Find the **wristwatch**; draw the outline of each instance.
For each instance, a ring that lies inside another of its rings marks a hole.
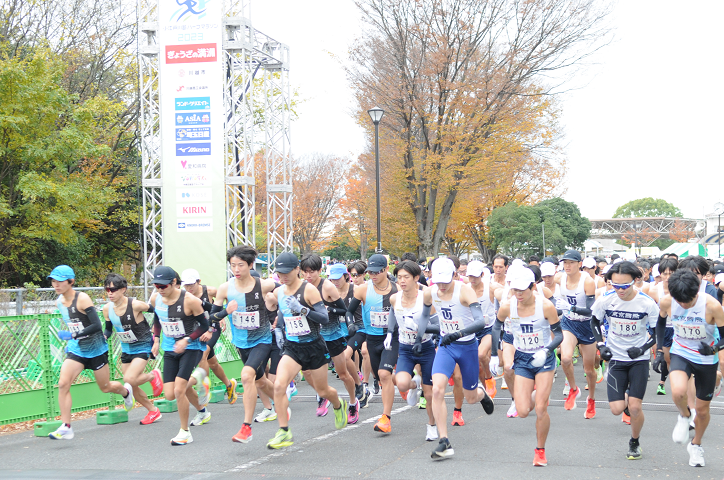
[[[308,314],[309,310],[307,307],[302,306],[300,313],[305,316]]]
[[[182,339],[187,341],[187,343],[190,343],[191,340],[190,337],[186,336],[184,337],[182,337]]]

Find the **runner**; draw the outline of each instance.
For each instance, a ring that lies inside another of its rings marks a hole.
[[[396,266],[394,271],[400,291],[390,297],[391,306],[387,333],[384,344],[387,351],[392,349],[392,338],[396,329],[399,341],[399,356],[397,361],[396,376],[397,387],[401,394],[407,393],[407,402],[412,408],[418,403],[422,389],[426,398],[432,398],[432,367],[435,355],[435,347],[432,341],[432,335],[425,333],[429,319],[422,317],[424,293],[419,288],[418,280],[422,273],[420,267],[413,261],[403,261]],[[427,409],[428,419],[426,441],[438,440],[438,435],[432,408]],[[419,363],[421,375],[413,371]]]
[[[494,275],[493,280],[496,283],[500,285],[504,285],[509,264],[509,259],[507,256],[500,254],[496,254],[493,258],[493,271]]]
[[[346,320],[347,307],[341,297],[334,283],[325,279],[321,278],[322,260],[317,254],[311,254],[302,258],[300,265],[301,270],[307,282],[318,290],[328,312],[329,322],[320,327],[320,332],[325,341],[327,350],[333,362],[337,376],[345,386],[350,398],[348,416],[348,423],[353,424],[359,420],[359,407],[356,395],[356,386],[353,375],[361,386],[354,364],[350,358],[348,367],[348,360],[345,354],[347,347],[346,337],[349,335]],[[346,267],[340,263],[330,266],[330,278],[341,279],[346,272]],[[317,416],[324,416],[328,413],[329,401],[323,398],[318,398]],[[314,388],[313,380],[311,376],[306,380]],[[304,371],[305,378],[308,372]]]
[[[513,293],[509,300],[504,300],[497,314],[497,320],[493,326],[492,341],[496,343],[500,339],[501,323],[510,318],[510,327],[514,337],[515,359],[515,393],[517,413],[520,418],[526,418],[531,410],[535,409],[537,445],[534,454],[533,466],[547,466],[545,444],[550,427],[550,417],[547,410],[556,364],[555,349],[562,343],[563,335],[555,306],[541,294],[535,292],[535,276],[533,271],[522,267],[511,281],[510,286]],[[551,338],[551,331],[555,335]]]
[[[673,442],[684,444],[689,441],[689,424],[691,412],[687,404],[687,389],[689,379],[693,373],[696,391],[696,403],[695,432],[693,440],[687,446],[690,466],[705,466],[703,454],[702,439],[710,419],[709,406],[714,393],[718,364],[717,352],[724,346],[724,312],[719,302],[700,291],[701,281],[694,273],[687,269],[680,268],[669,276],[668,286],[669,294],[661,300],[656,332],[658,345],[663,345],[666,325],[666,316],[671,316],[674,329],[674,338],[670,354],[671,358],[670,379],[673,400],[679,411],[678,419],[672,434]],[[664,351],[659,346],[653,366],[658,374],[664,361]],[[719,341],[715,341],[715,331],[718,331]]]
[[[371,278],[366,284],[355,288],[355,297],[350,301],[349,312],[353,315],[357,308],[362,305],[363,318],[366,336],[367,347],[370,359],[372,373],[380,384],[383,407],[383,414],[374,427],[375,432],[391,433],[391,421],[390,417],[394,398],[394,385],[392,375],[398,357],[399,343],[397,337],[393,336],[389,351],[385,348],[384,343],[386,336],[390,307],[389,298],[398,291],[397,286],[387,278],[388,266],[386,257],[376,253],[370,257],[367,270]]]
[[[433,459],[448,457],[453,455],[454,451],[448,439],[447,424],[447,408],[445,400],[445,392],[448,380],[458,365],[461,371],[465,398],[468,403],[480,402],[487,415],[493,414],[495,404],[478,382],[479,364],[477,352],[477,342],[474,334],[485,327],[485,316],[474,291],[469,285],[453,281],[456,265],[448,258],[438,258],[432,265],[432,276],[433,286],[425,288],[424,293],[423,322],[428,321],[432,305],[438,314],[441,339],[432,367],[432,407],[439,434],[439,444],[431,455]]]
[[[339,397],[336,390],[327,384],[327,365],[329,358],[324,341],[320,334],[320,326],[329,323],[328,314],[318,290],[299,278],[299,259],[291,252],[283,252],[276,258],[275,265],[281,286],[266,295],[267,306],[272,310],[277,309],[277,329],[283,329],[286,335],[274,385],[274,397],[277,419],[280,427],[276,434],[266,445],[271,449],[280,449],[293,444],[293,436],[288,426],[289,416],[284,414],[288,407],[287,387],[295,376],[302,370],[308,371],[306,376],[320,397],[330,401],[334,409],[335,427],[342,430],[347,424],[347,402]]]
[[[592,257],[588,257],[583,260],[581,269],[589,275],[590,275],[594,282],[595,288],[599,288],[605,286],[605,280],[599,276],[599,269],[594,258]]]
[[[237,382],[234,378],[228,379],[225,372],[219,363],[216,357],[214,348],[223,330],[219,323],[211,322],[209,330],[212,334],[210,339],[206,342],[207,347],[199,364],[199,368],[203,369],[203,373],[208,374],[211,370],[225,386],[227,398],[230,404],[234,404],[239,396],[236,392]],[[186,291],[200,299],[205,310],[211,312],[213,301],[217,293],[216,287],[210,287],[201,284],[200,276],[197,270],[193,269],[186,269],[181,274],[181,285]],[[205,414],[193,419],[190,425],[197,425],[205,423],[208,419]]]
[[[496,288],[501,287],[492,281],[490,272],[481,261],[473,261],[469,263],[467,271],[470,284],[476,294],[479,303],[485,315],[486,325],[484,329],[476,334],[479,338],[478,356],[480,365],[479,378],[484,383],[486,391],[492,398],[495,398],[497,391],[495,378],[491,375],[490,366],[490,362],[492,351],[492,336],[491,335],[493,323],[496,317],[494,304],[495,298],[493,294]]]
[[[348,330],[350,333],[350,341],[348,341],[348,349],[351,345],[358,358],[361,356],[361,366],[359,369],[362,373],[362,377],[364,396],[356,396],[360,401],[360,408],[366,408],[373,395],[369,388],[368,384],[372,371],[367,346],[362,309],[356,309],[353,313],[347,316]],[[355,287],[367,284],[365,278],[367,267],[367,262],[359,261],[350,265],[348,268],[354,288]],[[379,392],[377,379],[374,379],[375,389]],[[354,318],[354,326],[351,326],[352,322],[351,318]],[[357,344],[350,343],[353,338]],[[351,299],[347,302],[348,310]]]
[[[673,343],[674,331],[670,316],[667,316],[666,327],[663,346],[657,346],[657,350],[661,348],[664,352],[665,363],[661,365],[661,375],[659,384],[657,386],[657,395],[666,395],[665,382],[669,375],[671,359],[670,356],[670,349]],[[667,295],[669,295],[668,286],[668,282],[670,275],[678,269],[678,260],[672,257],[662,259],[659,264],[662,281],[656,287],[651,289],[650,296],[660,305],[661,300]],[[654,329],[656,324],[652,323],[650,333],[655,337]]]
[[[67,342],[67,353],[60,370],[58,385],[58,402],[61,413],[61,426],[49,435],[49,439],[74,439],[74,434],[71,424],[72,400],[70,390],[71,385],[84,369],[92,370],[97,384],[103,393],[115,393],[124,397],[124,410],[129,411],[133,408],[134,400],[131,384],[110,381],[110,373],[108,365],[107,343],[103,335],[101,323],[92,301],[88,295],[74,290],[75,276],[73,269],[65,264],[54,268],[48,277],[55,291],[59,296],[56,301],[56,305],[68,330],[58,330],[58,338]]]
[[[208,316],[199,299],[178,288],[176,271],[167,266],[159,266],[154,270],[153,281],[156,291],[152,295],[149,302],[153,306],[159,321],[154,323],[154,336],[158,337],[163,331],[163,338],[160,345],[164,352],[164,365],[163,369],[164,395],[169,402],[176,399],[180,423],[180,429],[176,437],[170,440],[172,445],[184,445],[194,441],[189,429],[189,403],[193,404],[197,411],[203,412],[208,402],[208,376],[204,388],[207,393],[205,403],[201,403],[197,394],[193,387],[197,379],[190,379],[192,373],[197,366],[206,347],[203,341],[210,338]],[[159,351],[156,343],[152,352],[155,356]]]
[[[514,394],[515,390],[514,386],[515,382],[514,359],[515,353],[514,342],[514,338],[510,329],[510,323],[509,319],[504,323],[504,330],[499,348],[502,353],[503,366],[502,364],[503,381],[501,387],[503,389],[509,389],[511,393],[511,404],[506,414],[508,418],[518,418]],[[510,282],[516,275],[516,270],[522,268],[522,262],[518,261],[514,262],[507,271],[505,281],[494,293],[496,309],[496,314],[503,302],[508,301],[512,294],[510,287]],[[500,356],[494,355],[491,359],[491,373],[494,368],[496,374],[500,369]]]
[[[147,409],[148,413],[139,423],[143,425],[151,424],[162,417],[160,410],[149,401],[147,394],[138,386],[147,382],[151,383],[153,396],[159,396],[163,391],[163,384],[161,373],[158,369],[154,369],[149,373],[143,373],[154,346],[158,349],[158,338],[154,338],[149,325],[142,313],[148,311],[153,313],[153,309],[145,302],[126,297],[127,287],[127,279],[117,274],[109,274],[105,280],[104,285],[109,301],[103,308],[103,315],[106,320],[104,335],[107,340],[116,332],[121,345],[121,368],[124,378],[124,382],[131,385],[134,399]]]
[[[561,322],[564,338],[561,348],[561,362],[570,390],[564,404],[566,410],[576,409],[576,400],[582,393],[576,383],[573,366],[573,352],[577,344],[583,357],[584,369],[589,390],[586,411],[583,418],[590,419],[595,418],[595,388],[597,380],[597,375],[594,366],[596,351],[595,338],[590,326],[591,308],[595,300],[595,285],[590,275],[582,275],[580,268],[582,262],[580,252],[573,250],[568,250],[562,258],[564,271],[556,281],[560,286],[561,295],[568,303],[561,302],[557,307],[563,311]]]
[[[643,456],[639,440],[644,421],[642,402],[646,389],[650,356],[650,349],[656,341],[647,334],[647,328],[659,314],[658,306],[652,298],[632,287],[643,274],[638,267],[630,262],[624,261],[613,265],[606,277],[611,280],[614,291],[607,293],[596,301],[592,309],[591,325],[602,359],[608,362],[607,390],[610,409],[613,415],[628,415],[632,433],[626,456],[630,460],[637,460]],[[600,324],[603,319],[607,319],[609,323],[608,333],[604,342]]]

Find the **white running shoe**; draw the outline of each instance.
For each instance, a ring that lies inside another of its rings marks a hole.
[[[286,394],[289,400],[298,393],[298,390],[295,382],[291,382],[289,386],[288,384],[286,391]]]
[[[672,439],[675,443],[686,444],[689,440],[689,417],[684,417],[679,414],[677,421],[672,434]]]
[[[704,451],[700,445],[695,445],[692,443],[687,444],[687,450],[690,456],[689,465],[693,467],[704,467],[705,463],[703,455]]]
[[[713,395],[713,398],[715,398],[719,396],[721,392],[722,388],[722,384],[724,384],[724,379],[720,379],[719,383],[715,388]]]
[[[180,429],[178,435],[171,440],[171,445],[177,446],[178,445],[185,445],[194,441],[190,432],[191,431]]]
[[[210,411],[207,410],[203,412],[199,411],[194,418],[190,423],[191,426],[198,426],[202,425],[206,423],[210,420],[211,415]]]
[[[128,393],[128,394],[124,399],[124,408],[126,412],[130,411],[133,409],[135,401],[134,399],[132,387],[129,383],[124,383],[124,388],[126,388]]]
[[[416,382],[416,388],[412,388],[408,391],[407,404],[412,407],[416,406],[419,401],[422,391],[421,389],[422,385],[421,378],[419,375],[415,375],[412,380]]]
[[[694,409],[695,410],[691,410],[691,413],[689,425],[689,429],[692,433],[692,437],[693,435],[693,431],[695,431],[695,426],[696,410]]]
[[[74,438],[74,433],[72,427],[68,427],[63,423],[56,431],[49,433],[49,438],[58,440],[61,439],[67,439],[69,440]]]
[[[507,417],[510,418],[516,418],[518,417],[518,413],[515,404],[514,400],[513,400],[510,407],[507,412]]]
[[[428,425],[430,424],[426,425],[427,429],[426,437],[426,441],[433,441],[439,439],[436,425]]]
[[[277,415],[275,411],[271,409],[264,408],[255,418],[254,421],[260,423],[262,422],[273,421],[277,419]]]
[[[563,391],[563,395],[565,398],[568,394],[570,390],[570,386],[568,380],[566,379]]]
[[[508,389],[508,387],[504,377],[502,377],[501,388],[502,390]]]

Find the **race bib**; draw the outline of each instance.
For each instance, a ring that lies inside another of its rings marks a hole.
[[[445,335],[460,331],[464,328],[464,326],[461,320],[453,318],[449,320],[444,319],[440,319],[440,330],[443,335]]]
[[[414,345],[416,338],[417,334],[417,330],[412,330],[405,328],[401,328],[399,331],[399,342],[403,344],[410,345]]]
[[[642,333],[640,322],[633,320],[627,320],[616,318],[612,318],[610,325],[610,332],[622,337],[634,337]]]
[[[673,324],[676,336],[683,339],[697,341],[702,341],[706,340],[707,335],[706,334],[705,326],[700,324],[688,324],[681,322],[674,322]]]
[[[182,321],[162,321],[161,324],[162,330],[164,335],[170,338],[180,338],[185,336],[186,334],[183,323]]]
[[[532,333],[514,332],[514,335],[518,351],[528,353],[533,353],[545,347],[545,344],[542,331]]]
[[[370,312],[370,318],[371,326],[375,328],[380,328],[384,329],[388,327],[389,311],[375,310],[376,308],[378,309],[381,307],[372,307],[372,309]]]
[[[306,316],[285,316],[284,320],[285,324],[285,329],[288,336],[293,336],[297,337],[310,334],[311,332]]]
[[[79,333],[83,330],[83,326],[81,322],[68,322],[67,324],[68,328],[71,333]]]
[[[673,324],[671,318],[671,316],[669,315],[666,320],[666,328],[673,328]]]
[[[246,312],[234,311],[232,314],[232,322],[235,327],[240,329],[247,330],[251,330],[260,328],[259,311],[251,312]]]
[[[119,340],[123,343],[132,343],[137,342],[137,338],[131,330],[127,330],[129,331],[116,332],[117,335]]]

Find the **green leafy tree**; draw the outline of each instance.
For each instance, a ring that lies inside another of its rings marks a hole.
[[[631,201],[617,208],[616,212],[614,213],[613,218],[626,218],[649,217],[683,217],[682,213],[678,208],[662,199],[656,199],[649,197],[644,198]]]
[[[579,249],[583,247],[583,243],[589,238],[591,230],[591,222],[586,218],[582,216],[578,207],[575,203],[557,197],[539,202],[534,208],[539,212],[541,222],[545,224],[545,244],[546,250],[556,254],[564,253],[569,248]],[[542,243],[540,251],[542,252]]]

